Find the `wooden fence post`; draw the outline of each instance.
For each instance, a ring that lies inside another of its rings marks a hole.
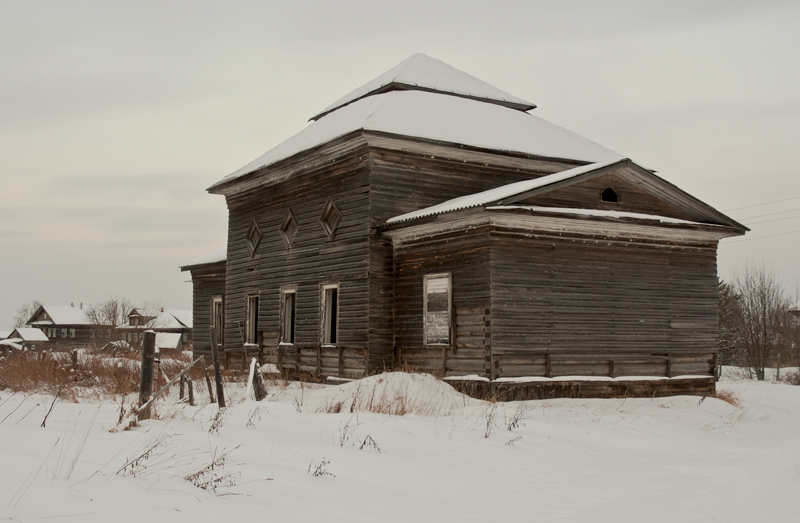
[[[191,378],[187,378],[188,390],[188,400],[189,406],[194,406],[194,405],[193,382]]]
[[[179,399],[181,400],[185,397],[185,392],[186,376],[182,375],[179,382]]]
[[[218,405],[219,408],[224,408],[226,407],[224,395],[218,349],[216,341],[215,327],[210,327],[211,340],[212,358],[214,367],[216,384]]]
[[[215,403],[216,401],[213,393],[213,389],[208,371],[206,364],[204,359],[203,368],[208,391],[210,399],[210,403]]]
[[[153,384],[153,377],[155,354],[155,331],[148,330],[143,333],[141,370],[139,399],[139,405],[141,406],[148,402],[152,394]],[[151,409],[149,406],[138,413],[138,419],[149,419],[151,415]]]

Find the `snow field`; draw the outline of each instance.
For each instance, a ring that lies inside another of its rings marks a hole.
[[[52,396],[0,392],[0,521],[97,521],[260,520],[276,518],[287,521],[587,521],[798,521],[795,498],[800,489],[800,387],[727,378],[718,385],[738,397],[740,408],[715,398],[681,397],[645,399],[565,399],[491,404],[466,397],[429,375],[390,373],[340,386],[272,383],[261,403],[243,398],[245,389],[228,386],[229,406],[220,417],[216,405],[189,406],[177,403],[175,393],[157,405],[158,418],[124,432],[118,425],[120,402],[56,403],[43,429],[40,425],[53,400]],[[208,491],[185,479],[228,451],[226,462],[200,476]],[[360,410],[366,408],[405,411],[403,416]]]

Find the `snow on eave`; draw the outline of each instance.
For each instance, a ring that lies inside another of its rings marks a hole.
[[[514,153],[539,157],[584,162],[599,162],[623,159],[622,155],[583,137],[528,113],[468,99],[420,91],[394,91],[387,93],[363,98],[312,123],[298,133],[261,156],[211,186],[209,192],[221,192],[220,188],[241,177],[303,152],[319,146],[358,130],[373,131],[463,145],[506,153]]]
[[[718,227],[728,227],[727,225],[706,223],[648,214],[594,209],[572,208],[550,207],[526,205],[487,206],[486,210],[513,210],[517,209],[543,213],[567,214],[585,216],[629,219],[650,220],[668,224],[693,225],[711,226]]]
[[[619,163],[630,161],[627,159],[620,159],[599,163],[595,163],[570,169],[531,180],[524,180],[478,193],[455,198],[439,204],[391,218],[386,221],[386,225],[433,215],[490,204],[531,190],[566,180]]]
[[[309,120],[318,120],[328,114],[363,98],[393,89],[416,89],[463,97],[490,103],[498,103],[504,106],[523,111],[534,109],[536,105],[497,88],[486,82],[435,59],[421,53],[415,53],[401,63],[372,80],[344,96],[314,116]]]
[[[193,262],[186,265],[180,266],[181,271],[185,271],[199,266],[212,264],[227,261],[227,247],[226,247],[202,256],[194,260]]]
[[[25,341],[49,341],[49,339],[45,333],[41,329],[37,328],[18,328],[14,330],[20,338]]]

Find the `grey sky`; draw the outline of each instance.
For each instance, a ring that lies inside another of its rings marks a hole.
[[[721,211],[800,195],[800,176],[791,157],[800,144],[800,3],[796,2],[693,1],[517,2],[344,1],[248,2],[0,2],[0,246],[0,329],[9,328],[16,307],[34,298],[51,304],[90,303],[118,294],[134,301],[157,300],[173,308],[190,308],[191,288],[178,266],[225,245],[227,216],[223,198],[206,194],[204,189],[301,129],[315,112],[418,51],[427,54],[540,106],[533,113],[628,156]],[[724,240],[718,257],[723,278],[749,261],[773,267],[793,290],[800,274],[800,232],[760,240],[756,237],[800,231],[800,199],[729,212],[754,230],[744,239]],[[761,218],[746,218],[788,210],[795,211]],[[798,217],[752,225],[757,221]]]

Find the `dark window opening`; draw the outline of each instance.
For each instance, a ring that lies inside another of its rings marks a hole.
[[[619,199],[617,192],[613,189],[609,187],[603,190],[601,195],[601,199],[603,202],[618,203]]]
[[[293,290],[282,293],[283,305],[281,313],[282,317],[280,343],[294,344],[295,340],[295,329],[296,307],[296,294]]]
[[[218,346],[223,346],[224,334],[224,316],[223,301],[222,297],[214,297],[212,303],[212,326],[214,329],[215,340]]]
[[[322,343],[328,345],[332,345],[337,343],[338,298],[338,287],[327,287],[323,289],[322,332]]]
[[[258,296],[248,296],[246,316],[245,334],[246,332],[245,341],[246,345],[258,345],[258,320],[259,298]]]

